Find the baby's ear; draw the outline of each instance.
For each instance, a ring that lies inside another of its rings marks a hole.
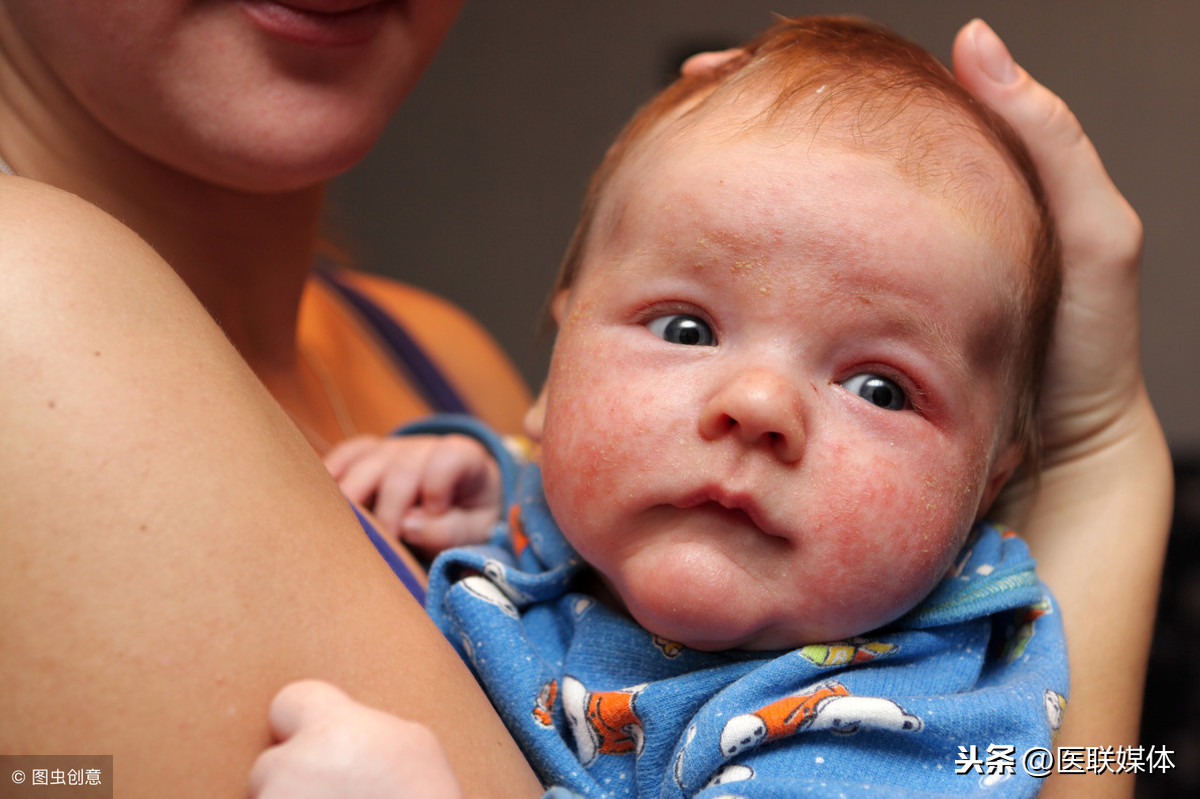
[[[546,396],[546,387],[544,383],[534,403],[527,411],[523,419],[523,427],[525,435],[535,443],[540,444],[542,440],[545,416]]]
[[[547,386],[544,382],[534,403],[527,411],[523,420],[524,433],[534,442],[540,444],[542,440],[545,416],[545,411],[547,395]],[[550,302],[550,311],[556,326],[560,326],[565,316],[570,290],[564,289],[557,292]]]
[[[1023,447],[1014,440],[998,455],[993,464],[992,469],[987,479],[979,507],[976,514],[976,521],[980,520],[990,509],[996,498],[1023,460]]]
[[[570,294],[570,289],[560,289],[552,299],[550,305],[550,311],[556,326],[560,327],[564,318]]]

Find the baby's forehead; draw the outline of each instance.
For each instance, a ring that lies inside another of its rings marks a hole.
[[[736,92],[714,92],[675,110],[647,129],[616,171],[599,206],[612,224],[646,174],[680,160],[671,154],[699,149],[715,154],[735,143],[749,141],[762,143],[760,160],[778,164],[779,171],[808,169],[830,150],[861,155],[863,162],[879,166],[881,176],[896,176],[916,191],[938,199],[945,211],[973,224],[980,235],[1017,254],[1017,261],[1026,262],[1039,227],[1038,212],[1027,185],[1008,157],[968,113],[933,96],[910,98],[901,103],[892,98],[839,96],[836,89],[819,83],[805,96],[790,94],[784,103],[773,92],[745,88]]]
[[[1015,336],[1027,312],[1020,270],[1028,268],[1030,209],[1002,210],[991,194],[1011,195],[1011,203],[1023,202],[1017,178],[1009,176],[1010,191],[1005,192],[981,170],[977,178],[934,172],[933,166],[918,175],[894,153],[881,153],[869,143],[846,138],[845,132],[797,136],[780,121],[710,107],[705,114],[680,118],[648,134],[644,148],[615,175],[601,208],[593,244],[612,253],[645,246],[649,240],[663,257],[654,261],[662,271],[708,282],[732,275],[743,278],[728,287],[733,292],[762,270],[728,269],[723,266],[773,261],[782,265],[798,254],[797,271],[806,263],[829,265],[821,283],[811,283],[833,308],[853,297],[867,303],[906,293],[928,281],[915,252],[943,262],[952,253],[907,249],[909,223],[919,219],[920,230],[968,230],[953,242],[955,256],[978,249],[978,263],[992,265],[975,273],[980,294],[998,300],[995,314],[983,314],[978,321],[988,349],[998,349]],[[798,207],[815,198],[814,215],[829,219],[847,236],[824,237],[820,225],[809,229],[805,212],[772,213],[752,206],[795,196],[785,175],[811,175],[815,169],[835,176],[847,193],[810,193]],[[621,258],[588,258],[584,269],[605,269],[621,262]],[[783,240],[804,247],[781,254],[774,250],[779,226],[784,228]],[[992,169],[1003,169],[1003,163],[980,142],[972,143],[982,160],[993,156]],[[752,171],[743,179],[738,170],[766,165],[766,176]],[[697,202],[693,195],[713,190],[721,195]],[[887,281],[879,282],[875,268],[890,269]],[[1021,220],[1010,229],[1005,220],[1015,216]],[[675,226],[663,226],[663,217],[675,218]]]
[[[809,84],[781,87],[762,80],[722,86],[693,105],[665,118],[646,138],[650,141],[707,134],[713,137],[748,137],[770,142],[845,148],[887,162],[919,189],[948,196],[977,194],[976,202],[1001,190],[1030,211],[1029,192],[1006,150],[967,108],[930,87],[915,88],[908,91],[867,89],[814,79]]]
[[[829,151],[849,152],[903,180],[912,189],[945,201],[959,213],[977,221],[985,233],[1025,248],[1039,227],[1038,213],[1024,179],[993,140],[963,110],[931,98],[912,98],[900,105],[891,100],[838,98],[834,89],[820,85],[813,90],[811,97],[790,96],[785,104],[769,92],[743,91],[727,96],[718,92],[675,110],[647,129],[616,170],[600,205],[620,205],[641,182],[643,176],[679,161],[671,156],[681,151],[706,151],[719,157],[721,149],[748,141],[762,143],[759,160],[778,164],[780,171],[807,169]]]

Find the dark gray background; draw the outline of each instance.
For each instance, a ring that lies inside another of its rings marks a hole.
[[[1194,278],[1196,253],[1200,252],[1200,100],[1200,1],[1075,0],[1048,2],[1009,0],[828,3],[784,0],[468,0],[462,16],[426,77],[368,160],[332,187],[331,228],[365,267],[429,288],[465,307],[493,332],[535,387],[544,373],[547,352],[535,335],[540,309],[575,220],[584,183],[607,143],[633,109],[665,81],[684,52],[742,40],[771,22],[771,13],[859,13],[887,24],[948,60],[952,35],[969,18],[980,15],[996,27],[1023,66],[1069,101],[1097,145],[1117,184],[1141,213],[1147,232],[1143,282],[1144,348],[1149,386],[1176,452],[1200,455],[1200,370],[1195,366],[1200,334],[1200,286]]]

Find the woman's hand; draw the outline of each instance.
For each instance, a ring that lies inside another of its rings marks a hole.
[[[1144,681],[1171,511],[1173,479],[1169,454],[1146,390],[1140,364],[1138,326],[1138,277],[1142,239],[1141,222],[1109,178],[1094,147],[1065,103],[1027,74],[1012,59],[1002,41],[978,19],[965,26],[956,38],[953,54],[957,77],[976,97],[1004,116],[1024,139],[1037,166],[1058,225],[1064,257],[1063,292],[1051,344],[1040,413],[1044,455],[1039,491],[1027,480],[1006,488],[1000,517],[1019,526],[1038,560],[1040,575],[1060,599],[1072,670],[1070,700],[1056,743],[1060,746],[1119,747],[1137,743]],[[1084,778],[1052,774],[1041,795],[1130,796],[1133,789],[1133,775]]]
[[[1067,105],[1018,66],[996,34],[979,19],[963,27],[954,43],[953,58],[957,77],[975,96],[1005,117],[1025,140],[1045,186],[1061,238],[1064,259],[1063,294],[1047,365],[1046,389],[1042,399],[1042,432],[1047,466],[1086,455],[1113,442],[1127,431],[1130,411],[1143,395],[1138,332],[1138,278],[1142,239],[1142,223],[1109,178],[1096,151]]]

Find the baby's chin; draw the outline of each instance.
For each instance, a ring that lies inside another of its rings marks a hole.
[[[783,651],[799,649],[811,645],[822,645],[840,642],[871,631],[874,627],[863,629],[850,627],[834,628],[828,632],[788,629],[777,629],[770,627],[752,630],[733,631],[725,636],[714,636],[711,630],[707,630],[701,635],[691,635],[688,631],[667,628],[657,630],[653,627],[643,624],[646,629],[658,636],[673,641],[693,650],[709,652],[734,650],[757,651]]]
[[[893,620],[897,614],[878,619],[825,619],[818,625],[794,618],[775,620],[768,612],[756,613],[754,609],[744,608],[739,612],[719,601],[691,602],[659,602],[656,594],[632,596],[626,601],[619,600],[620,592],[613,592],[613,599],[642,627],[656,635],[694,650],[710,652],[731,650],[764,651],[793,650],[809,645],[834,643],[875,630]]]
[[[720,558],[678,558],[638,559],[612,578],[600,576],[609,589],[610,603],[628,613],[639,625],[656,635],[699,651],[744,650],[789,650],[813,644],[834,643],[881,628],[917,604],[927,589],[917,585],[906,591],[885,591],[877,584],[860,584],[856,590],[845,588],[845,581],[813,581],[799,590],[776,582],[747,580],[745,569],[731,568]]]

